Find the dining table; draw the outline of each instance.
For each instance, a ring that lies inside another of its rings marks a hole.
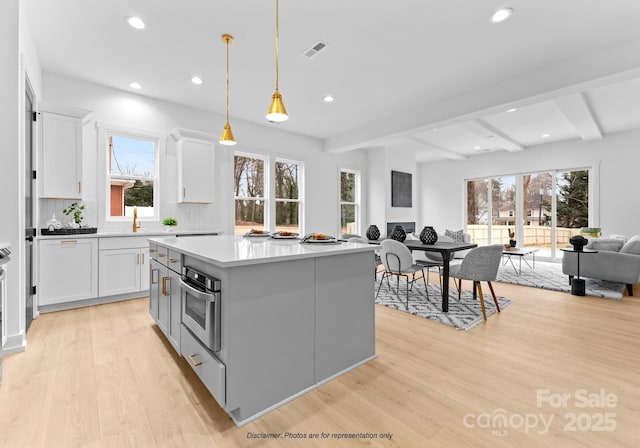
[[[457,242],[437,242],[433,244],[425,244],[418,240],[406,240],[402,242],[412,251],[417,250],[428,252],[437,252],[441,254],[443,263],[442,299],[442,312],[448,312],[449,286],[449,280],[450,262],[453,258],[454,252],[470,249],[477,247],[477,244],[473,243]]]

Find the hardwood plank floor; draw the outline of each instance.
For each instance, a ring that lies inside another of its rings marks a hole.
[[[4,378],[0,388],[0,447],[333,447],[366,445],[376,447],[640,447],[640,287],[620,301],[574,296],[558,292],[494,283],[496,294],[514,299],[514,303],[481,325],[467,332],[383,307],[376,307],[376,359],[243,427],[237,428],[192,372],[186,362],[176,354],[148,315],[146,298],[40,315],[29,331],[27,352],[4,356]],[[596,398],[611,393],[618,401],[607,407]],[[368,434],[370,438],[333,438],[338,435]],[[588,407],[582,407],[581,394],[591,394]],[[318,435],[318,439],[296,438],[288,434]],[[280,439],[256,438],[262,434],[280,434]],[[567,395],[566,405],[559,402],[561,392]],[[391,433],[391,440],[380,434]],[[538,402],[540,397],[552,400]]]

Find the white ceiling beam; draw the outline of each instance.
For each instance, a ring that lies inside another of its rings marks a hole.
[[[404,136],[404,138],[418,144],[425,150],[430,152],[452,160],[463,160],[467,158],[467,157],[454,151],[433,144],[420,139],[414,136]]]
[[[598,122],[587,100],[582,92],[578,92],[571,95],[561,97],[554,100],[557,105],[573,127],[584,141],[603,139],[603,135]]]
[[[491,139],[492,144],[511,152],[518,151],[523,151],[525,147],[505,134],[499,131],[481,119],[477,119],[460,124],[460,126],[470,132],[475,134],[484,139]]]

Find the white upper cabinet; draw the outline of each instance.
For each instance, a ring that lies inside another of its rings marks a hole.
[[[88,111],[69,108],[56,108],[50,107],[41,113],[41,164],[39,176],[40,192],[40,197],[47,198],[82,199],[82,135],[83,119],[88,115]]]
[[[213,135],[185,129],[176,128],[169,133],[176,143],[178,202],[183,203],[211,203],[215,201],[215,143],[216,139]]]

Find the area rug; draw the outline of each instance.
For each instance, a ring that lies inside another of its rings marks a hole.
[[[523,259],[521,275],[517,274],[510,262],[500,266],[498,274],[497,281],[501,282],[552,290],[567,292],[571,292],[571,286],[569,285],[568,276],[562,273],[562,267],[561,263],[557,263],[536,261],[535,268],[527,266]],[[626,285],[620,283],[588,278],[585,278],[585,292],[587,296],[591,296],[617,300],[622,299]],[[514,263],[517,269],[519,260],[514,259]],[[532,260],[528,260],[530,265]]]
[[[396,293],[396,283],[394,278],[390,283],[391,288],[388,287],[386,279],[383,283],[376,301],[377,304],[449,325],[462,330],[469,330],[483,322],[483,318],[479,299],[473,300],[472,292],[463,290],[461,300],[458,302],[457,291],[455,287],[449,289],[449,310],[446,314],[442,312],[442,297],[440,287],[436,285],[428,284],[428,298],[425,290],[425,286],[422,280],[418,280],[409,292],[409,309],[406,308],[406,282],[400,278],[400,294]],[[487,317],[497,312],[491,294],[483,294]],[[498,297],[501,311],[513,302],[509,299]],[[381,275],[378,274],[374,290],[377,291],[380,284]],[[487,285],[482,286],[488,289]]]

